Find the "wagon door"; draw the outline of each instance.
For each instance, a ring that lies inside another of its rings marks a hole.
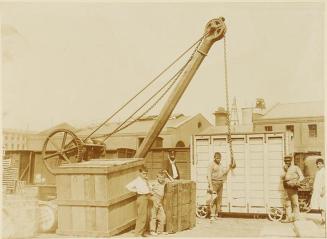
[[[233,212],[242,213],[247,212],[247,190],[248,186],[246,178],[247,171],[246,168],[246,144],[244,136],[241,138],[232,138],[232,144],[234,157],[236,164],[236,168],[228,175],[227,188],[228,196],[229,208],[229,212]]]
[[[192,178],[196,178],[196,197],[197,203],[204,203],[205,201],[206,195],[206,191],[208,187],[207,178],[207,170],[209,161],[211,154],[211,149],[209,139],[209,137],[203,137],[197,138],[197,136],[194,140],[194,155],[195,161],[193,169],[193,172],[195,172],[195,177],[192,176]]]
[[[281,177],[283,164],[284,150],[284,139],[282,135],[266,135],[266,152],[268,171],[266,178],[268,191],[268,200],[267,205],[270,207],[283,207],[283,191],[284,193]]]
[[[265,187],[265,183],[267,183],[267,178],[264,176],[267,175],[267,160],[265,157],[265,135],[256,135],[254,136],[248,136],[248,145],[249,143],[248,150],[248,166],[249,195],[248,201],[249,205],[249,213],[266,213],[266,203],[268,195],[267,194],[267,187]]]
[[[225,137],[216,137],[218,138],[213,138],[212,149],[212,156],[210,162],[214,161],[213,160],[214,153],[217,152],[221,153],[221,163],[226,170],[227,168],[230,163],[230,154],[227,142],[227,138]],[[230,202],[228,191],[227,183],[225,182],[224,182],[222,198],[221,210],[224,212],[228,212],[229,210],[229,200]]]

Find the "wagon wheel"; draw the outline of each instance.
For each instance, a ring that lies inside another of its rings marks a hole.
[[[79,162],[82,160],[83,150],[83,144],[81,140],[71,131],[66,129],[57,129],[50,134],[45,141],[42,152],[42,157],[46,166],[51,173],[53,173],[53,169],[57,168],[63,164],[67,164]]]
[[[303,199],[299,199],[299,207],[301,212],[309,212],[311,210],[309,206],[309,202],[305,199],[301,198]]]
[[[268,216],[270,220],[275,221],[280,221],[282,218],[284,213],[282,209],[274,207],[270,207],[268,212]]]
[[[201,206],[197,206],[196,211],[196,216],[200,218],[206,218],[209,212],[208,211],[208,206],[206,205],[199,205]]]

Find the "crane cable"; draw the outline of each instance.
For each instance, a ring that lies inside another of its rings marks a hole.
[[[191,56],[190,56],[188,60],[172,78],[166,83],[161,88],[132,114],[122,123],[117,127],[110,133],[106,134],[104,134],[94,137],[92,137],[92,139],[105,137],[102,141],[103,142],[109,138],[112,135],[128,127],[139,120],[140,119],[147,113],[157,105],[160,100],[164,97],[176,82],[178,78],[189,63],[193,58],[195,53],[198,49],[199,46],[202,40],[198,40],[200,41],[197,41],[197,45]],[[163,89],[168,86],[168,87],[158,99],[144,112],[134,120],[130,122],[127,125],[123,125],[130,119],[148,103],[163,90]],[[201,39],[205,38],[203,37],[207,34],[203,35]],[[193,44],[192,48],[195,45]]]
[[[225,87],[226,106],[227,115],[226,119],[226,123],[228,128],[227,141],[229,143],[229,147],[231,160],[231,164],[232,168],[235,168],[236,166],[233,152],[232,143],[231,131],[230,118],[229,101],[228,82],[227,55],[226,37],[224,34],[224,69]]]
[[[97,131],[102,127],[110,120],[122,110],[138,96],[144,91],[151,85],[156,81],[167,71],[178,61],[188,52],[197,44],[199,44],[202,40],[208,33],[206,33],[202,36],[186,50],[180,55],[170,64],[162,71],[152,80],[145,86],[140,90],[131,98],[118,109],[108,118],[101,124],[94,129],[83,141],[85,141],[89,138]]]

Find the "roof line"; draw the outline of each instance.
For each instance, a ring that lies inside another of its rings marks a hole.
[[[199,113],[197,114],[196,114],[192,116],[186,116],[187,118],[177,124],[173,126],[169,126],[166,128],[175,128],[179,127],[187,122],[191,120],[198,115],[202,115]]]
[[[282,103],[278,102],[274,105],[268,110],[264,113],[264,116],[270,112],[279,105],[282,105],[280,104]]]

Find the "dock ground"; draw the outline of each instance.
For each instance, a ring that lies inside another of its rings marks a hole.
[[[294,223],[284,223],[272,221],[265,218],[239,218],[225,216],[210,224],[209,219],[201,219],[197,218],[196,227],[192,228],[192,229],[179,232],[172,234],[157,236],[147,236],[150,238],[188,237],[196,237],[200,238],[207,237],[219,237],[223,238],[228,237],[251,237],[286,238],[307,237],[307,234],[310,233],[310,238],[314,237],[317,238],[326,238],[326,227],[320,223],[320,214],[304,213],[301,216],[301,220],[298,226],[301,226],[300,231],[297,230],[297,225]],[[86,237],[76,237],[62,236],[54,234],[41,234],[34,238],[88,238]],[[133,237],[132,231],[127,232],[113,237],[114,238],[120,238]]]

